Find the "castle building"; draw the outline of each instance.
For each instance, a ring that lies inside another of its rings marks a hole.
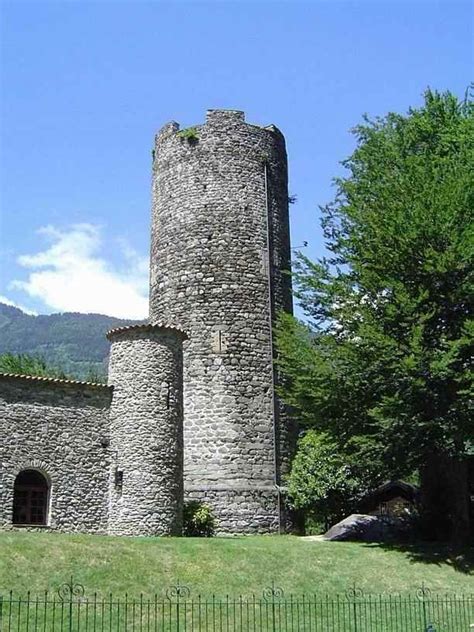
[[[184,501],[195,500],[208,504],[215,517],[218,534],[279,532],[289,527],[282,496],[282,478],[288,469],[295,432],[276,392],[278,376],[274,360],[273,324],[278,310],[291,311],[290,256],[286,149],[283,136],[274,126],[262,127],[246,123],[242,111],[209,110],[205,124],[180,131],[178,123],[168,123],[156,136],[153,158],[153,192],[149,323],[113,330],[107,334],[111,343],[108,385],[14,375],[0,375],[0,527],[8,529],[21,527],[128,535],[180,534]]]

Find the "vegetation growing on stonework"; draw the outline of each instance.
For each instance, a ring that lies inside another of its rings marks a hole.
[[[199,137],[198,138],[197,128],[195,127],[190,127],[177,132],[178,136],[182,138],[187,140],[191,144],[197,142]]]
[[[298,253],[294,271],[295,291],[307,321],[303,325],[289,315],[281,315],[278,330],[279,364],[285,380],[280,393],[295,410],[304,426],[318,433],[302,443],[289,483],[303,492],[295,474],[311,441],[319,442],[319,451],[327,440],[335,443],[349,465],[354,462],[372,478],[398,478],[419,470],[421,485],[421,507],[425,537],[465,542],[473,532],[469,514],[468,464],[474,427],[471,363],[474,333],[472,306],[474,271],[474,105],[469,97],[460,102],[452,93],[441,94],[428,89],[422,107],[364,122],[355,128],[356,150],[343,164],[348,174],[336,180],[336,199],[320,210],[329,255],[315,262]],[[320,499],[316,492],[312,497],[316,508]]]

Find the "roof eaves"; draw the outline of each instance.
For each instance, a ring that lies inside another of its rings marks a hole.
[[[183,328],[165,323],[148,323],[144,324],[130,325],[112,329],[107,332],[106,336],[109,340],[115,335],[127,332],[141,332],[139,331],[149,332],[163,330],[167,330],[177,334],[186,339],[188,338],[188,334]]]
[[[0,379],[15,379],[32,381],[36,382],[51,383],[70,385],[90,386],[93,387],[110,389],[112,387],[106,384],[93,382],[55,378],[43,376],[36,376],[23,374],[7,373],[0,373]]]

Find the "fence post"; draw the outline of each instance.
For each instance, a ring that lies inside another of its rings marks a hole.
[[[423,625],[426,632],[436,632],[434,625],[428,621],[427,611],[426,604],[426,599],[430,597],[431,593],[430,589],[423,583],[422,583],[421,587],[417,589],[417,598],[421,601],[422,605],[423,621]]]
[[[361,588],[357,587],[355,581],[352,587],[346,591],[346,596],[349,601],[352,601],[352,609],[354,620],[354,632],[358,632],[358,621],[357,604],[357,600],[363,598],[363,592]]]
[[[182,596],[186,600],[190,595],[191,590],[187,586],[180,584],[178,579],[176,585],[170,586],[166,591],[166,596],[170,603],[170,609],[174,599],[175,601],[177,622],[176,625],[176,632],[180,632],[180,600]]]
[[[83,584],[75,583],[71,575],[70,581],[66,582],[59,586],[57,591],[59,598],[62,602],[69,601],[69,632],[72,632],[73,626],[73,600],[75,596],[78,600],[84,595],[85,591]]]
[[[276,586],[273,579],[271,586],[267,587],[263,590],[263,598],[267,603],[270,602],[271,604],[272,631],[273,632],[278,632],[276,617],[276,602],[277,602],[284,597],[284,591],[280,587]]]

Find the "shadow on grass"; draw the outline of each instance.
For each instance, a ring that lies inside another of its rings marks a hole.
[[[414,563],[419,563],[434,564],[439,566],[444,565],[448,565],[454,568],[458,572],[466,574],[470,574],[474,572],[474,547],[465,547],[461,549],[455,549],[446,544],[436,543],[372,543],[365,546],[382,549],[386,551],[395,551],[403,553]]]

